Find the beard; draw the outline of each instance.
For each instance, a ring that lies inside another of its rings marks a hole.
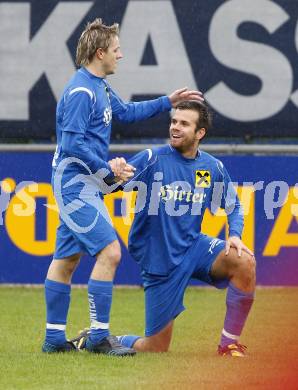
[[[194,145],[196,144],[196,140],[194,136],[193,138],[189,139],[185,139],[177,145],[175,145],[175,140],[173,144],[172,140],[173,142],[173,138],[171,138],[171,146],[175,148],[175,149],[181,153],[186,153],[184,152],[190,151],[194,149]]]

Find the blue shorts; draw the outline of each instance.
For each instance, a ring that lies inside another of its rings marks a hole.
[[[142,275],[145,292],[145,309],[146,323],[145,336],[151,336],[157,333],[165,327],[169,322],[177,317],[185,308],[183,305],[184,292],[191,279],[196,279],[205,282],[218,288],[226,288],[229,282],[227,279],[221,280],[213,280],[210,275],[210,271],[213,263],[219,254],[225,247],[225,241],[207,236],[202,233],[200,236],[187,251],[181,263],[177,266],[166,276],[154,275],[143,272]]]
[[[117,236],[106,208],[103,201],[102,197],[98,196],[95,200],[93,196],[93,204],[89,204],[87,201],[81,202],[82,197],[77,197],[73,194],[63,194],[63,200],[65,205],[73,203],[73,212],[68,212],[64,214],[60,212],[60,224],[57,229],[56,246],[54,256],[55,259],[60,259],[68,257],[81,252],[94,256],[109,244],[115,240],[117,240]],[[78,209],[77,205],[81,206]]]

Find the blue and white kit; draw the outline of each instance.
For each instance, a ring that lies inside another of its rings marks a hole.
[[[164,111],[169,111],[172,107],[169,99],[166,95],[150,101],[124,103],[115,93],[105,79],[95,76],[83,67],[78,70],[65,88],[62,97],[58,103],[56,117],[57,147],[53,162],[52,183],[60,211],[60,225],[57,231],[56,247],[54,258],[61,259],[82,251],[87,252],[93,256],[110,243],[118,238],[109,220],[108,214],[103,203],[103,197],[96,181],[92,180],[92,175],[101,169],[105,171],[107,175],[113,177],[108,161],[108,148],[110,140],[112,119],[124,122],[132,122],[146,119]],[[63,161],[68,161],[63,167],[63,172],[60,172]],[[88,186],[83,182],[89,180]]]
[[[195,159],[186,158],[168,144],[167,146],[145,150],[128,161],[137,169],[133,180],[124,187],[125,192],[138,188],[138,196],[136,204],[136,212],[129,237],[129,250],[134,259],[140,264],[145,291],[146,317],[146,336],[156,334],[184,309],[183,302],[184,292],[191,278],[198,279],[221,288],[227,286],[227,280],[213,280],[210,276],[210,269],[217,256],[225,247],[225,241],[204,235],[201,231],[201,226],[204,213],[207,208],[214,212],[219,208],[224,208],[228,216],[229,235],[241,237],[243,226],[243,212],[231,180],[223,164],[217,159],[207,153],[199,151]],[[147,184],[143,187],[140,183]]]

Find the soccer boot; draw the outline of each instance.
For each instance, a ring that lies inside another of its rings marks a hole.
[[[244,357],[247,355],[245,355],[247,347],[237,342],[236,343],[230,344],[226,346],[223,347],[219,345],[218,348],[218,354],[221,356],[242,357]]]
[[[90,334],[90,329],[84,329],[77,338],[71,340],[77,347],[80,350],[86,349],[88,351],[94,353],[100,353],[109,355],[114,356],[132,356],[136,354],[136,352],[134,349],[125,347],[120,344],[116,336],[109,335],[103,339],[99,342],[95,344],[92,343],[89,338]]]
[[[78,350],[82,350],[85,349],[87,339],[88,339],[91,333],[91,332],[90,328],[84,328],[83,330],[79,331],[79,333],[77,337],[70,340],[77,348]]]
[[[71,341],[67,341],[63,344],[57,345],[51,344],[45,341],[42,347],[42,352],[49,353],[76,352],[78,352],[78,349],[75,344]]]

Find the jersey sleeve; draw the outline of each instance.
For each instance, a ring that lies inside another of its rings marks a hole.
[[[113,116],[116,120],[128,123],[143,120],[154,116],[161,112],[170,111],[172,107],[169,99],[167,96],[163,96],[156,99],[138,102],[125,102],[110,88],[110,99],[112,108]]]
[[[150,167],[151,168],[157,160],[157,156],[155,152],[151,149],[147,149],[132,157],[132,158],[128,160],[128,163],[136,168],[135,173],[133,177],[130,181],[123,185],[123,189],[126,191],[132,191],[136,186],[136,182],[142,182],[147,185],[150,178],[149,176],[151,171]]]
[[[229,236],[236,236],[241,238],[242,233],[244,224],[243,209],[241,205],[233,183],[226,169],[222,163],[219,161],[217,162],[220,175],[220,179],[222,182],[222,187],[220,205],[221,208],[224,209],[227,215],[229,228]]]
[[[93,100],[93,96],[92,92],[88,89],[83,87],[78,87],[71,90],[66,93],[64,97],[64,110],[62,120],[63,122],[62,127],[62,131],[66,131],[77,133],[85,134],[86,130],[89,125],[90,116],[92,111]]]
[[[62,133],[61,147],[63,152],[69,157],[74,157],[79,159],[85,163],[89,168],[93,174],[97,173],[99,169],[105,169],[107,174],[107,179],[113,179],[114,175],[109,164],[93,152],[86,143],[84,135],[79,133],[67,131]]]
[[[61,144],[62,150],[68,157],[76,157],[85,163],[90,169],[92,173],[96,173],[100,169],[104,168],[107,172],[109,178],[113,178],[114,176],[108,163],[95,154],[89,147],[85,141],[85,135],[86,131],[89,126],[89,120],[92,112],[93,100],[93,94],[89,89],[82,87],[78,87],[72,90],[71,90],[65,95],[62,132],[62,137]]]

